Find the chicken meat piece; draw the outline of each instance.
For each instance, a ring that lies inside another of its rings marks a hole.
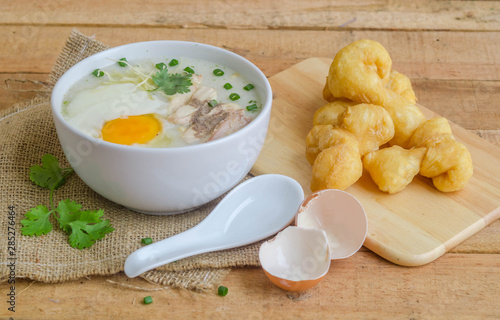
[[[195,91],[187,103],[187,104],[180,106],[172,115],[168,117],[168,121],[172,123],[183,125],[189,125],[192,121],[197,111],[201,111],[203,113],[208,113],[210,110],[208,104],[211,101],[217,99],[217,94],[216,89],[204,86],[201,86]]]
[[[193,116],[190,127],[183,133],[183,140],[189,144],[201,143],[217,139],[218,137],[222,137],[231,133],[241,128],[251,121],[252,119],[244,114],[244,110],[237,105],[232,103],[222,103],[210,108],[208,104],[204,105],[197,110]]]
[[[245,115],[244,109],[238,109],[240,110],[235,110],[229,113],[229,115],[216,126],[212,132],[212,134],[208,141],[212,141],[226,136],[235,132],[242,128],[252,121],[252,118]]]

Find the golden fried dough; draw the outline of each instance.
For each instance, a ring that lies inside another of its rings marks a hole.
[[[327,102],[332,102],[336,100],[337,100],[332,94],[328,86],[328,82],[326,82],[324,87],[323,90],[323,96],[324,100],[329,101]]]
[[[439,190],[445,192],[450,192],[462,189],[470,179],[473,173],[473,168],[471,156],[468,150],[463,144],[451,139],[447,139],[440,142],[429,148],[422,162],[420,170],[420,174],[426,177],[432,178],[434,186]]]
[[[380,43],[370,40],[358,40],[340,50],[336,55],[330,67],[327,80],[328,86],[334,98],[344,98],[355,101],[380,105],[384,105],[387,99],[387,94],[385,88],[390,80],[390,74],[392,66],[392,61],[388,53]]]
[[[409,80],[406,76],[391,71],[392,61],[388,53],[380,43],[370,40],[357,40],[339,51],[332,62],[327,79],[327,85],[332,96],[336,98],[344,98],[361,103],[369,103],[379,105],[385,108],[393,119],[395,130],[394,138],[389,143],[393,145],[399,145],[406,147],[412,134],[425,120],[424,116],[415,104],[415,96]]]
[[[371,104],[358,104],[347,108],[345,112],[338,116],[339,127],[353,134],[358,140],[360,144],[360,155],[362,156],[372,151],[377,150],[382,145],[386,143],[394,137],[394,125],[392,119],[387,111],[383,107]]]
[[[413,104],[415,104],[417,99],[413,90],[410,79],[405,75],[398,72],[392,69],[390,76],[389,89],[408,100]]]
[[[306,157],[309,163],[312,165],[317,156],[324,148],[321,148],[320,145],[324,147],[324,137],[326,137],[333,128],[333,125],[317,125],[312,128],[308,134],[306,138]]]
[[[389,89],[405,98],[413,104],[415,104],[417,100],[416,97],[415,92],[413,91],[410,79],[405,75],[400,73],[395,70],[391,70],[389,83],[385,87]],[[323,97],[327,102],[332,102],[338,99],[334,97],[330,90],[328,83],[328,76],[327,80],[323,89]]]
[[[336,101],[330,102],[317,110],[314,115],[313,120],[313,125],[327,125],[325,124],[336,125],[338,122],[338,116],[345,111],[347,107],[355,105],[356,103],[345,99],[337,100]]]
[[[312,128],[308,135],[306,139],[306,157],[311,166],[320,152],[335,145],[344,143],[351,145],[354,149],[359,150],[359,144],[357,139],[350,133],[345,131],[338,128],[335,128],[331,125],[317,125]]]
[[[398,146],[391,147],[368,153],[363,159],[363,166],[369,173],[373,180],[382,191],[392,194],[399,192],[407,186],[419,172],[422,160],[426,152],[426,148],[405,149]]]
[[[434,118],[426,121],[421,125],[417,129],[412,136],[410,140],[409,145],[416,147],[431,147],[444,140],[448,140],[452,139],[452,131],[447,119],[441,117],[439,118]]]
[[[398,145],[406,148],[410,147],[408,143],[415,130],[425,121],[425,117],[417,106],[411,103],[403,97],[394,93],[389,96],[386,104],[382,105],[389,113],[394,123],[395,133],[393,138],[389,143],[392,145]]]
[[[311,190],[315,191],[326,188],[345,189],[360,178],[363,164],[381,190],[391,193],[399,192],[406,187],[417,173],[432,179],[436,189],[447,192],[458,190],[464,187],[472,175],[473,171],[471,155],[464,145],[454,140],[448,120],[441,118],[427,120],[416,104],[416,96],[408,77],[392,69],[392,61],[387,51],[380,43],[370,40],[359,40],[350,44],[338,52],[330,66],[322,96],[330,103],[317,110],[313,120],[314,126],[306,140],[306,157],[313,166],[313,178],[311,184]],[[387,142],[393,147],[375,151]]]
[[[320,152],[313,164],[312,173],[312,179],[310,188],[313,192],[324,189],[337,189],[344,190],[353,184],[361,177],[363,168],[358,149],[347,143],[341,143]]]
[[[362,104],[347,106],[350,102],[335,101],[336,103],[327,105],[321,112],[317,113],[316,118],[327,119],[334,112],[328,108],[344,108],[340,103],[348,107],[337,118],[338,123],[334,126],[330,124],[315,125],[309,133],[306,139],[306,158],[313,166],[313,178],[311,184],[311,190],[315,191],[327,188],[345,189],[358,180],[362,173],[362,163],[361,158],[364,154],[377,149],[383,144],[390,140],[394,134],[394,127],[391,118],[386,110],[382,107],[370,104]]]

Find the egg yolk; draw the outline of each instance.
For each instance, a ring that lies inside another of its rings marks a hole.
[[[105,123],[101,131],[103,140],[114,143],[126,145],[138,144],[142,144],[146,143],[155,137],[161,129],[161,124],[151,113],[146,115],[130,116],[124,118],[120,118],[109,121]]]

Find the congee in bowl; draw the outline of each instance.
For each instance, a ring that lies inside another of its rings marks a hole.
[[[97,193],[132,210],[153,214],[172,214],[191,210],[218,197],[236,185],[250,170],[257,158],[265,140],[271,112],[272,92],[266,76],[254,65],[244,58],[227,50],[199,43],[179,41],[150,41],[119,46],[90,56],[69,69],[57,82],[51,96],[52,112],[59,140],[69,162],[81,179]]]
[[[117,59],[112,59],[115,63],[104,68],[97,68],[76,83],[65,95],[61,111],[64,119],[72,126],[84,133],[98,139],[118,144],[157,148],[187,146],[214,140],[231,134],[245,126],[257,116],[263,106],[254,85],[238,72],[228,67],[204,60],[181,57],[166,57],[154,60],[128,61],[127,56]]]

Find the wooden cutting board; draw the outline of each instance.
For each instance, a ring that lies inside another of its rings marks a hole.
[[[495,146],[451,122],[454,137],[466,145],[471,152],[474,166],[474,175],[463,190],[450,193],[443,193],[434,188],[430,179],[419,176],[403,191],[394,195],[381,192],[365,170],[361,179],[346,191],[357,197],[364,207],[367,214],[369,227],[365,246],[382,257],[396,264],[407,266],[417,266],[431,262],[458,244],[500,217],[500,148]],[[331,61],[325,58],[310,58],[293,66],[269,79],[274,93],[273,109],[267,137],[262,151],[251,172],[255,175],[274,173],[286,175],[296,179],[302,186],[306,195],[311,193],[309,186],[313,169],[305,157],[305,139],[312,126],[313,113],[326,103],[322,97],[322,91]],[[439,116],[425,107],[419,106],[427,119]]]

